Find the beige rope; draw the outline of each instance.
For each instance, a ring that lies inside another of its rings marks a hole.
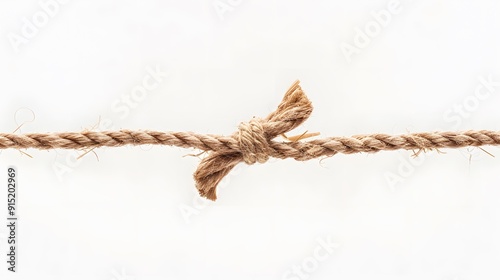
[[[197,188],[202,196],[212,200],[216,200],[216,186],[231,169],[240,162],[250,164],[266,162],[269,157],[282,158],[292,158],[303,161],[324,156],[330,156],[340,153],[349,154],[363,152],[372,153],[384,150],[422,150],[446,148],[457,148],[469,146],[500,145],[500,131],[491,131],[485,130],[457,132],[428,132],[399,135],[376,134],[347,137],[333,137],[303,142],[297,141],[283,142],[273,141],[275,137],[282,135],[302,124],[311,115],[313,107],[301,88],[297,80],[286,93],[277,110],[263,119],[255,118],[246,123],[240,123],[238,132],[230,136],[208,135],[186,132],[135,131],[128,130],[93,132],[95,131],[51,133],[31,133],[19,135],[12,133],[0,133],[0,149],[22,149],[26,148],[49,149],[61,148],[66,149],[75,149],[132,145],[166,145],[187,148],[196,148],[210,153],[202,160],[194,174]]]

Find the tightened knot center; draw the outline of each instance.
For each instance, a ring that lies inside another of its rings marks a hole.
[[[290,131],[304,122],[310,115],[312,111],[312,105],[302,90],[297,80],[288,90],[283,98],[276,111],[272,112],[264,119],[254,118],[248,122],[241,123],[237,132],[230,136],[237,142],[237,147],[232,143],[225,148],[210,152],[200,163],[194,175],[197,188],[202,196],[212,200],[216,200],[216,187],[223,177],[229,173],[232,168],[242,161],[250,165],[257,162],[262,163],[266,162],[271,156],[283,158],[288,157],[291,150],[277,150],[273,142],[274,138]]]
[[[242,156],[244,162],[250,165],[257,162],[262,163],[266,162],[269,158],[269,149],[270,151],[268,140],[264,129],[262,124],[263,120],[259,118],[254,118],[248,122],[244,122],[240,123],[237,138]]]

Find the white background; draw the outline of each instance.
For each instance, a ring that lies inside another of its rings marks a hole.
[[[499,129],[500,75],[500,4],[496,1],[249,1],[245,0],[171,1],[66,1],[0,1],[0,132],[12,132],[20,123],[25,123],[17,133],[120,129],[144,129],[222,134],[232,134],[240,122],[255,116],[265,116],[275,108],[289,86],[298,78],[316,108],[311,118],[293,133],[320,132],[323,137],[371,133],[402,133],[438,130]],[[476,148],[423,153],[413,160],[411,150],[372,154],[338,155],[331,158],[301,162],[274,159],[262,165],[240,166],[226,178],[214,204],[198,198],[192,177],[200,158],[185,156],[199,151],[168,147],[99,148],[76,160],[84,151],[48,150],[24,150],[31,158],[14,149],[0,153],[1,217],[6,217],[7,165],[15,165],[19,170],[19,228],[18,273],[6,272],[7,227],[0,227],[0,279],[374,279],[434,279],[439,280],[500,279],[500,209],[499,148],[485,147],[495,158]],[[152,70],[161,72],[154,88],[140,95],[141,86]],[[481,79],[494,81],[488,91]],[[334,243],[334,249],[321,247],[324,242]]]

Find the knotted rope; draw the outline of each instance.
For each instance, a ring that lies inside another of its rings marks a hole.
[[[324,156],[330,156],[340,153],[348,154],[361,152],[374,153],[379,151],[400,149],[424,151],[430,149],[457,148],[469,146],[500,145],[500,131],[491,131],[485,130],[457,132],[429,132],[400,135],[375,134],[346,137],[333,137],[308,141],[275,141],[276,136],[283,135],[303,123],[312,113],[312,104],[302,90],[297,80],[287,92],[276,110],[263,119],[257,118],[240,124],[237,132],[230,136],[208,135],[186,132],[133,131],[127,130],[97,132],[93,131],[52,133],[30,133],[26,134],[0,133],[0,149],[23,149],[27,148],[48,149],[75,149],[132,145],[166,145],[187,148],[196,148],[210,153],[203,158],[194,174],[197,188],[201,196],[212,200],[216,200],[216,186],[238,163],[243,162],[250,165],[257,162],[264,163],[271,157],[283,159],[288,158],[303,161]]]

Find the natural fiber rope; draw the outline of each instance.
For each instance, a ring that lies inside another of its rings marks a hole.
[[[216,200],[216,186],[235,165],[243,161],[248,164],[265,163],[269,157],[280,158],[291,158],[302,161],[325,156],[330,156],[340,153],[350,154],[362,152],[373,153],[378,151],[403,149],[410,150],[422,150],[446,148],[457,148],[469,146],[500,145],[500,131],[491,131],[485,130],[457,132],[428,132],[399,135],[376,134],[347,137],[333,137],[303,142],[297,141],[283,142],[273,141],[274,138],[295,128],[304,122],[311,114],[313,107],[301,88],[297,80],[286,93],[277,110],[263,119],[255,118],[246,123],[240,123],[238,132],[230,136],[208,135],[186,132],[135,131],[128,130],[95,132],[95,131],[51,133],[31,133],[19,135],[12,133],[0,133],[0,149],[22,149],[26,148],[49,149],[75,149],[105,147],[115,147],[127,145],[166,145],[187,148],[195,148],[209,152],[199,165],[194,175],[196,186],[202,196],[212,200]]]

